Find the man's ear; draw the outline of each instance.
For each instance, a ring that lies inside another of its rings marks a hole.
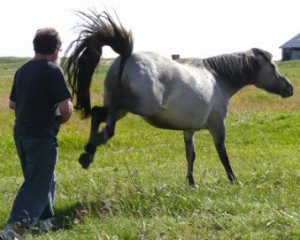
[[[54,53],[49,56],[49,61],[56,63],[55,62],[57,61],[58,57],[59,49],[56,48],[54,52]]]

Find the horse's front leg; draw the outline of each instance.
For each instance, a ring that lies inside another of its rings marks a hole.
[[[92,108],[91,115],[91,126],[89,139],[87,143],[84,147],[85,153],[81,154],[79,161],[83,168],[86,170],[93,161],[94,155],[96,151],[97,144],[95,143],[97,138],[99,127],[101,123],[106,121],[108,116],[108,108],[106,107],[100,107],[96,106]]]
[[[225,125],[223,121],[222,124],[218,124],[217,127],[209,128],[211,135],[213,136],[215,147],[218,153],[220,159],[226,172],[227,176],[227,177],[231,183],[235,182],[236,180],[236,178],[231,167],[228,156],[225,146]]]
[[[194,132],[190,131],[184,131],[184,140],[186,153],[187,167],[187,173],[186,177],[190,186],[194,186],[195,184],[193,176],[193,166],[195,159],[194,142]]]

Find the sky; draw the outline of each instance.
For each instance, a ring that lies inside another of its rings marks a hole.
[[[203,58],[221,54],[248,50],[254,47],[266,50],[273,54],[273,60],[281,60],[281,51],[280,46],[295,36],[300,33],[299,0],[101,0],[12,0],[8,1],[2,0],[0,4],[0,56],[30,57],[34,55],[32,42],[36,29],[44,27],[53,27],[57,29],[63,41],[62,51],[66,50],[71,41],[77,37],[75,26],[83,21],[73,11],[80,11],[87,12],[93,8],[100,12],[107,9],[113,16],[115,11],[124,27],[132,31],[134,40],[134,52],[151,51],[169,57],[173,54],[180,54],[180,57],[192,57]],[[104,47],[103,58],[112,58],[118,56],[108,47]]]

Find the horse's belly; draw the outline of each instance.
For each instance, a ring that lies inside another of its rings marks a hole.
[[[207,117],[201,116],[181,115],[176,116],[174,115],[165,115],[160,113],[154,116],[150,116],[144,117],[142,118],[149,124],[158,128],[176,130],[195,130],[195,131],[206,128],[206,123],[205,118]]]

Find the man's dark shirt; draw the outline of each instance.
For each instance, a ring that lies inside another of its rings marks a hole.
[[[30,60],[18,69],[14,77],[14,81],[10,96],[10,100],[16,103],[15,116],[16,116],[14,130],[14,135],[19,136],[46,137],[56,137],[60,126],[60,117],[55,116],[55,111],[59,102],[69,99],[71,96],[69,91],[66,85],[62,71],[58,66],[46,60]]]

